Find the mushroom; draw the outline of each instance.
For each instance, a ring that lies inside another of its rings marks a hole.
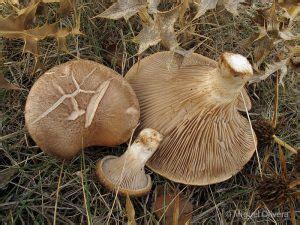
[[[101,183],[109,189],[123,195],[136,196],[141,196],[146,194],[151,190],[152,184],[151,177],[145,173],[144,167],[147,160],[151,157],[158,147],[163,138],[161,134],[155,130],[148,128],[144,128],[140,133],[136,139],[128,148],[124,154],[119,157],[113,156],[107,156],[97,162],[96,167],[96,173]]]
[[[180,68],[172,60],[172,52],[159,52],[143,59],[129,70],[125,77],[132,86],[139,100],[141,111],[141,128],[148,127],[155,129],[165,137],[159,148],[149,160],[146,165],[155,172],[171,180],[181,183],[195,185],[205,185],[220,182],[228,179],[242,169],[252,156],[256,148],[256,137],[247,119],[240,115],[241,101],[246,108],[250,108],[249,99],[243,87],[253,74],[252,67],[245,57],[238,54],[224,53],[220,56],[219,63],[198,54],[192,54],[189,58],[185,58]]]
[[[129,139],[133,130],[137,125],[139,118],[139,106],[137,98],[131,87],[126,80],[114,71],[101,64],[87,60],[75,60],[57,66],[49,70],[40,77],[32,87],[28,96],[25,108],[25,119],[27,128],[31,136],[38,146],[45,152],[63,159],[69,159],[76,155],[83,148],[96,145],[103,146],[114,146],[123,143]]]

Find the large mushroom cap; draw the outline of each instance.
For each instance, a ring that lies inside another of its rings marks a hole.
[[[70,158],[77,154],[82,148],[93,145],[106,146],[112,146],[120,144],[128,140],[139,119],[139,105],[135,94],[127,81],[114,71],[102,65],[92,61],[84,60],[74,60],[55,67],[49,70],[38,79],[33,86],[28,96],[25,109],[25,117],[27,129],[38,146],[47,153],[66,159]]]
[[[247,106],[247,95],[243,88],[246,82],[253,74],[251,65],[243,56],[229,53],[222,54],[219,63],[198,54],[193,54],[190,58],[185,58],[180,68],[175,63],[171,62],[172,52],[160,52],[145,58],[133,66],[125,76],[135,91],[139,100],[141,109],[141,128],[150,127],[162,133],[165,137],[159,148],[150,159],[147,164],[151,169],[165,177],[177,182],[196,185],[205,185],[224,181],[241,170],[244,165],[252,156],[256,147],[255,135],[252,131],[249,122],[239,114],[240,106]],[[245,100],[241,99],[241,91]]]

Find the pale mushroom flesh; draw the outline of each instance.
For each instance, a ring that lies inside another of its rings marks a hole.
[[[152,184],[150,176],[146,174],[144,168],[147,161],[157,149],[159,145],[162,140],[162,135],[158,132],[149,128],[147,128],[142,130],[136,139],[128,148],[124,154],[119,157],[113,156],[107,156],[97,162],[96,173],[100,181],[107,187],[111,190],[117,191],[118,193],[126,195],[126,194],[131,195],[138,196],[143,195],[149,192],[151,188]]]

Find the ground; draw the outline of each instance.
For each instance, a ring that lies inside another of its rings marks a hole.
[[[124,198],[116,196],[99,184],[95,176],[95,164],[97,160],[109,154],[120,155],[126,148],[126,144],[115,148],[101,147],[91,147],[70,161],[61,162],[50,156],[43,153],[35,144],[24,127],[24,107],[27,96],[33,84],[47,69],[77,57],[93,60],[112,68],[123,76],[138,59],[137,52],[139,46],[131,41],[142,27],[136,15],[128,21],[122,20],[114,21],[106,19],[93,18],[110,5],[109,1],[92,1],[78,0],[76,4],[81,17],[81,30],[83,35],[69,37],[67,41],[68,53],[58,51],[53,38],[48,38],[40,42],[40,57],[43,67],[34,72],[34,55],[26,53],[22,54],[23,41],[19,40],[0,39],[1,53],[4,59],[4,65],[1,69],[7,80],[22,88],[18,90],[10,90],[0,89],[1,136],[0,141],[0,218],[1,224],[41,224],[52,223],[55,216],[57,224],[124,224],[127,220]],[[290,206],[286,204],[270,209],[265,205],[260,209],[256,209],[261,202],[256,192],[256,188],[261,180],[259,166],[263,161],[267,148],[271,155],[267,163],[271,169],[263,171],[263,177],[272,177],[274,173],[280,174],[281,168],[277,146],[273,141],[270,146],[258,148],[258,155],[254,155],[241,172],[227,181],[217,184],[200,187],[177,184],[147,170],[153,180],[153,190],[146,196],[132,199],[136,213],[136,223],[141,224],[155,224],[159,221],[164,225],[164,219],[157,218],[154,214],[152,203],[156,197],[156,186],[161,185],[175,188],[193,204],[193,208],[191,223],[196,224],[251,223],[284,223],[290,220]],[[242,10],[237,18],[222,8],[217,10],[211,10],[194,22],[197,23],[195,33],[199,34],[183,44],[186,49],[200,43],[196,52],[216,60],[221,52],[228,51],[242,54],[251,60],[251,48],[243,49],[239,44],[256,30],[250,19],[251,11]],[[299,113],[297,109],[299,90],[299,78],[294,71],[289,69],[284,81],[284,86],[279,86],[278,120],[279,124],[277,136],[292,146],[299,147]],[[248,85],[247,88],[252,100],[253,107],[249,113],[252,122],[261,119],[271,120],[274,112],[276,78],[274,74],[262,82]],[[282,148],[286,160],[288,174],[292,174],[295,169],[294,160],[296,155]],[[59,19],[62,26],[74,24],[74,15]],[[160,44],[146,51],[142,57],[165,49]],[[0,6],[1,15],[8,15],[12,7]],[[54,4],[48,7],[47,15],[53,15],[58,6]],[[54,16],[48,16],[49,21],[58,19]],[[299,211],[293,206],[299,220]]]

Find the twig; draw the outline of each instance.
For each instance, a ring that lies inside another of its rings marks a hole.
[[[278,71],[276,77],[275,92],[274,108],[274,111],[272,121],[272,127],[275,128],[276,128],[277,124],[278,112],[278,108],[279,92],[279,80]]]
[[[0,136],[0,142],[2,142],[8,139],[10,139],[20,134],[25,130],[22,129],[20,130],[19,130],[15,132],[2,136]]]
[[[295,154],[299,153],[298,152],[297,150],[282,140],[275,135],[272,135],[273,138],[276,143],[282,146],[291,152]]]
[[[245,108],[245,109],[247,116],[250,126],[252,135],[253,137],[253,141],[255,145],[256,156],[258,161],[258,165],[260,173],[261,178],[262,176],[262,172],[261,165],[258,153],[256,140],[254,132],[250,118],[247,108],[245,100],[242,91],[241,94]]]
[[[85,187],[85,183],[84,178],[86,174],[85,173],[85,164],[84,151],[82,148],[81,168],[81,175],[82,173],[81,179],[82,189],[83,191],[84,203],[87,216],[87,224],[90,225],[92,224],[90,216],[90,213],[87,203],[88,202],[87,195]]]

